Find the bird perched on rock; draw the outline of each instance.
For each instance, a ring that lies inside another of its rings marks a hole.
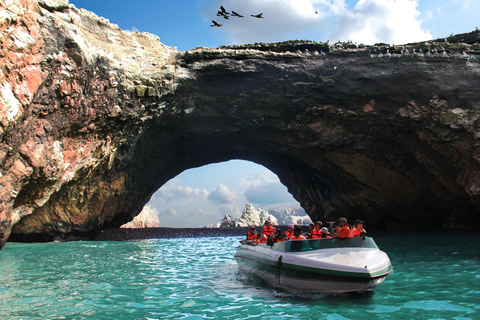
[[[212,21],[213,25],[210,26],[212,27],[221,27],[222,25],[213,20]]]
[[[244,16],[239,14],[232,10],[232,15],[235,16],[240,17],[244,17]]]
[[[261,16],[264,14],[262,13],[255,15],[251,15],[252,17],[261,18],[265,18]]]

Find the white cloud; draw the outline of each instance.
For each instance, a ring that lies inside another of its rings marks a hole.
[[[233,43],[271,42],[305,38],[305,34],[312,40],[325,41],[329,39],[333,42],[350,40],[361,43],[370,44],[378,42],[397,43],[405,43],[432,39],[430,32],[423,29],[420,21],[417,0],[360,0],[352,10],[348,8],[345,0],[245,0],[240,3],[236,0],[216,0],[207,2],[201,9],[201,13],[205,20],[209,22],[214,19],[224,25],[220,28]],[[231,17],[227,20],[215,15],[221,4],[229,11],[233,10],[245,16],[244,18]],[[264,19],[251,18],[250,14],[255,14],[263,12]],[[462,0],[467,6],[468,0]]]
[[[276,183],[280,184],[280,181],[278,177],[272,172],[268,170],[266,170],[261,173],[255,173],[243,176],[240,181],[239,184],[242,188],[246,189],[272,183]]]
[[[279,183],[267,183],[251,187],[245,191],[244,195],[248,202],[261,206],[292,201],[294,200],[291,194],[289,194],[286,187]]]
[[[349,10],[340,15],[336,26],[334,30],[330,35],[333,41],[342,40],[342,41],[349,40],[360,43],[373,44],[377,42],[381,42],[401,44],[403,43],[424,41],[432,38],[430,32],[422,30],[421,23],[418,19],[420,13],[417,9],[417,0],[360,0],[353,10]]]
[[[197,188],[178,186],[181,180],[175,178],[168,182],[158,190],[155,194],[155,198],[160,198],[166,200],[164,201],[169,201],[181,199],[206,198],[207,198],[209,194],[207,190],[203,188]]]
[[[160,216],[177,216],[178,214],[178,212],[176,210],[172,209],[168,209],[163,211],[162,211],[157,214]]]
[[[235,217],[240,217],[242,212],[243,211],[240,211],[239,207],[234,205],[223,205],[218,208],[218,210],[222,216],[226,216],[224,215],[229,214]]]
[[[275,174],[270,171],[266,171],[258,175],[258,173],[246,176],[242,178],[239,184],[245,189],[244,195],[248,202],[253,204],[262,206],[277,203],[281,203],[295,201],[292,195],[288,193],[287,188],[283,185]]]
[[[235,202],[238,198],[236,194],[228,189],[225,185],[221,184],[220,184],[208,195],[208,199],[213,202],[221,204],[229,204]]]

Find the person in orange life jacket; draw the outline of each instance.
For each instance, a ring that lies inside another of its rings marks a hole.
[[[328,233],[328,228],[324,227],[321,229],[321,233],[320,238],[332,238],[329,232]]]
[[[362,237],[366,235],[366,232],[364,228],[363,230],[363,226],[364,222],[361,220],[356,220],[353,228],[350,232],[350,237]]]
[[[315,228],[315,224],[313,222],[309,224],[309,229],[308,233],[304,234],[304,236],[308,239],[312,239],[312,233]]]
[[[332,237],[335,238],[346,238],[350,237],[350,229],[347,223],[347,219],[343,217],[341,218],[339,218],[335,224],[338,225],[338,228],[334,229],[333,227],[333,223],[331,223],[332,231]]]
[[[257,239],[257,233],[254,227],[252,226],[250,226],[249,232],[247,234],[247,240],[249,240],[256,241]]]
[[[263,234],[267,236],[267,237],[272,234],[274,233],[274,229],[271,225],[271,224],[270,220],[266,220],[265,223],[265,225],[263,229]]]
[[[306,240],[306,238],[301,234],[302,232],[300,228],[301,227],[295,227],[294,230],[294,235],[289,239],[293,241],[294,240]]]
[[[290,223],[287,227],[287,232],[286,230],[285,234],[287,238],[288,241],[293,235],[293,225],[291,224]]]
[[[321,237],[321,233],[322,225],[323,225],[321,221],[317,221],[315,224],[315,228],[311,231],[311,239],[316,239]]]
[[[279,238],[279,242],[284,242],[288,240],[286,234],[281,234]]]

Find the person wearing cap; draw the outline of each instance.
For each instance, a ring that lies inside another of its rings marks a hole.
[[[321,233],[322,225],[323,225],[321,221],[317,221],[314,228],[311,232],[311,239],[317,239],[321,237]]]
[[[293,225],[291,224],[290,223],[287,227],[287,232],[286,230],[285,234],[287,238],[288,241],[293,235]]]
[[[270,220],[266,220],[265,223],[265,225],[263,229],[263,234],[268,237],[269,236],[274,233],[274,229],[271,225],[271,224]]]
[[[328,228],[324,227],[323,227],[320,232],[321,232],[320,238],[332,238],[329,232],[328,233]]]
[[[360,220],[357,219],[354,224],[354,226],[350,233],[350,237],[361,237],[365,235],[366,233],[367,232],[363,229],[364,221]]]
[[[294,226],[293,236],[289,239],[292,240],[306,240],[306,239],[302,234],[301,228],[297,226],[295,228]]]
[[[257,239],[257,233],[254,227],[255,226],[250,226],[249,231],[247,234],[247,240],[256,241]]]
[[[335,225],[338,225],[338,229],[333,228],[333,223],[331,223],[332,237],[335,238],[346,238],[350,237],[350,229],[347,222],[347,218],[341,217],[335,223]]]

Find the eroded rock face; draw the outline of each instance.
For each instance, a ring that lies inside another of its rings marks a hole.
[[[342,216],[365,219],[370,227],[441,226],[480,226],[480,156],[479,143],[480,85],[478,32],[407,46],[359,46],[349,43],[337,44],[301,42],[222,47],[218,49],[201,48],[184,52],[162,45],[157,37],[143,33],[128,33],[89,12],[62,1],[7,0],[0,4],[0,164],[0,248],[7,239],[52,239],[56,237],[91,237],[106,227],[119,226],[131,220],[161,185],[184,170],[210,163],[234,159],[252,160],[274,171],[314,221]]]

